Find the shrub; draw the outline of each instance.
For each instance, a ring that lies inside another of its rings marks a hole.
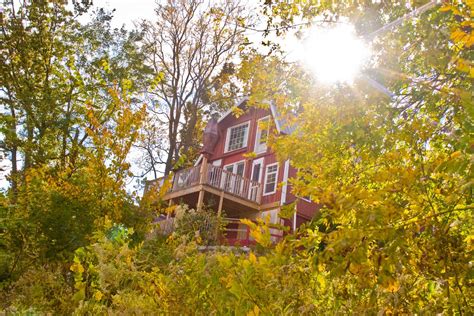
[[[175,234],[178,236],[186,236],[187,240],[196,240],[198,243],[208,245],[217,243],[220,235],[223,230],[224,224],[221,217],[219,217],[211,210],[204,209],[199,211],[192,209],[188,210],[187,206],[180,206],[176,208],[175,227]]]

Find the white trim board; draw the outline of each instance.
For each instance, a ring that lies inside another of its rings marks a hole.
[[[218,119],[217,123],[218,122],[219,123],[225,119],[228,116],[233,113],[233,109],[232,108],[228,110]],[[236,106],[239,107],[250,98],[248,97],[242,97],[236,102]]]
[[[286,203],[288,186],[289,169],[290,161],[288,160],[287,159],[284,163],[283,184],[281,195],[281,201],[280,205],[284,205]]]

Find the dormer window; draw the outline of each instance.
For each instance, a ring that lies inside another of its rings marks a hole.
[[[266,152],[267,148],[267,142],[269,131],[269,116],[267,116],[257,121],[257,130],[255,143],[254,152],[258,154]]]
[[[225,152],[229,152],[243,148],[247,146],[248,139],[249,121],[241,124],[230,127],[227,131],[225,150]]]

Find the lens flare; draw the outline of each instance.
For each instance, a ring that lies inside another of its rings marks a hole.
[[[353,26],[349,24],[342,24],[331,28],[316,27],[309,30],[309,34],[304,41],[302,46],[303,50],[302,54],[303,62],[314,74],[318,80],[327,83],[333,83],[340,82],[351,83],[360,71],[363,65],[371,54],[369,48],[363,40],[357,37]]]

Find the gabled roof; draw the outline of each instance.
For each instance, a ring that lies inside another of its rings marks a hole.
[[[296,125],[290,126],[289,125],[285,119],[279,114],[275,105],[273,102],[270,102],[270,109],[275,122],[275,124],[279,133],[282,133],[287,135],[293,133],[296,128]]]
[[[289,134],[293,132],[295,128],[293,127],[289,127],[284,118],[282,118],[280,114],[278,112],[276,106],[273,102],[270,101],[270,110],[276,127],[279,133]],[[224,113],[218,120],[218,124],[219,123],[234,112],[230,109]],[[242,97],[237,103],[237,107],[240,107],[244,105],[246,101],[248,101],[249,97]]]

